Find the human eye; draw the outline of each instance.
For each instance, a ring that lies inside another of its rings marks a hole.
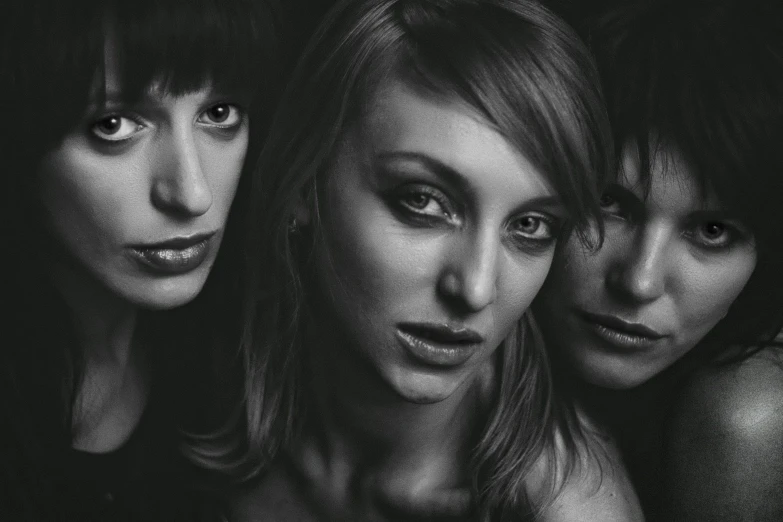
[[[223,129],[230,129],[236,127],[241,124],[244,118],[243,111],[237,105],[229,103],[223,102],[211,106],[200,113],[197,121],[202,124]]]
[[[392,203],[396,211],[404,218],[411,220],[432,223],[445,220],[449,221],[455,219],[455,213],[448,197],[441,191],[431,186],[420,184],[412,184],[404,187],[392,196]]]
[[[94,136],[101,140],[108,142],[121,142],[131,138],[144,128],[143,124],[133,118],[117,114],[111,114],[101,117],[92,124],[90,130]]]
[[[698,246],[709,249],[724,249],[729,248],[742,239],[751,235],[744,231],[743,227],[725,221],[717,220],[709,220],[694,224],[690,229],[686,231],[685,235]]]
[[[606,215],[621,217],[625,217],[626,213],[621,202],[620,197],[612,190],[610,189],[603,192],[599,199],[599,205],[602,212]]]
[[[507,232],[512,241],[521,247],[530,246],[546,247],[553,243],[557,237],[559,230],[559,220],[551,216],[537,213],[526,213],[510,221],[507,226]]]

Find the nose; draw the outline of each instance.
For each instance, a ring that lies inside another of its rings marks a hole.
[[[487,230],[465,238],[454,251],[449,252],[449,257],[441,274],[438,286],[441,294],[451,305],[457,308],[459,312],[476,313],[490,305],[496,299],[497,282],[499,270],[498,266],[501,246],[499,234]]]
[[[173,127],[167,139],[159,139],[157,152],[152,160],[156,163],[153,167],[156,174],[153,181],[152,192],[152,203],[161,211],[183,217],[195,217],[205,214],[212,205],[212,192],[203,170],[198,144],[189,121],[188,122],[177,127]]]
[[[644,303],[651,302],[662,296],[666,288],[669,232],[664,226],[646,226],[638,229],[631,242],[626,243],[616,252],[614,261],[610,267],[607,279],[607,284],[614,294],[628,301],[636,303]]]

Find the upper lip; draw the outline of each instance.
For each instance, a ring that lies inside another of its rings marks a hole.
[[[399,329],[421,338],[435,342],[445,344],[478,344],[484,342],[484,337],[476,331],[466,327],[447,324],[445,323],[432,323],[420,322],[418,323],[402,323],[398,325]]]
[[[634,335],[654,339],[659,339],[666,336],[651,328],[640,323],[636,323],[627,321],[615,316],[609,315],[596,314],[580,310],[580,314],[587,320],[605,327],[624,332]]]
[[[161,242],[131,245],[131,248],[142,250],[145,249],[165,249],[180,250],[185,249],[202,242],[208,239],[215,234],[215,230],[210,232],[200,233],[187,236],[178,236]]]

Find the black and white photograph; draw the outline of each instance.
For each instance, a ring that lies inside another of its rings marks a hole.
[[[4,0],[0,20],[1,295],[0,330],[0,522],[783,522],[783,0]]]

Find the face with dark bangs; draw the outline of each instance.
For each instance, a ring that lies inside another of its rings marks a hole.
[[[375,95],[370,106],[343,139],[323,190],[324,241],[316,249],[317,277],[328,304],[322,310],[328,325],[336,325],[346,340],[348,357],[358,360],[399,397],[418,404],[444,400],[490,365],[491,356],[516,324],[539,289],[549,269],[565,210],[549,182],[521,153],[471,109],[458,101],[420,94],[402,82],[392,82]]]
[[[601,200],[606,226],[605,240],[599,251],[587,252],[574,241],[569,242],[557,257],[536,307],[552,345],[572,368],[589,383],[610,388],[630,388],[643,383],[670,366],[691,349],[723,318],[748,281],[755,268],[757,256],[753,236],[742,223],[731,218],[714,195],[703,196],[688,163],[674,145],[664,145],[653,158],[649,191],[645,194],[635,146],[625,147],[620,180],[605,191]]]
[[[146,308],[163,309],[181,305],[193,299],[202,288],[217,254],[247,149],[248,123],[241,95],[212,88],[208,80],[197,90],[179,95],[166,94],[155,81],[139,98],[129,102],[110,63],[105,74],[106,97],[94,93],[86,115],[41,160],[37,174],[40,199],[46,212],[45,221],[57,243],[52,260],[55,278],[66,277],[84,288],[97,285],[122,300]]]

